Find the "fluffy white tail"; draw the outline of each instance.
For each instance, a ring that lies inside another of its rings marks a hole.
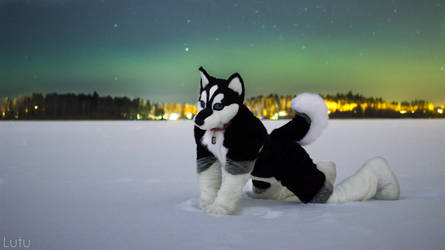
[[[291,102],[291,107],[294,111],[298,113],[302,113],[308,116],[311,121],[309,130],[305,136],[299,141],[298,141],[300,145],[308,145],[314,142],[321,134],[323,130],[327,127],[328,123],[328,109],[326,104],[320,95],[316,94],[308,93],[302,93],[294,98]]]

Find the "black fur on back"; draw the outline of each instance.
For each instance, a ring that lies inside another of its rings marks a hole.
[[[253,171],[250,175],[265,178],[273,177],[295,194],[301,201],[307,203],[316,195],[323,185],[325,181],[325,175],[317,169],[311,158],[303,147],[297,143],[297,140],[301,140],[308,130],[310,125],[304,117],[296,115],[291,121],[279,128],[272,131],[267,140],[262,151],[257,160]],[[268,187],[267,183],[263,183],[255,180],[253,184],[260,188]]]

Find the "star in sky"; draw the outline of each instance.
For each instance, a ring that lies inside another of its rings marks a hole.
[[[330,93],[354,91],[369,96],[380,96],[392,100],[426,99],[445,104],[445,96],[442,92],[444,77],[445,48],[443,28],[444,14],[440,0],[407,1],[365,0],[356,5],[347,0],[292,1],[288,0],[278,1],[207,1],[201,0],[172,2],[128,0],[124,1],[18,0],[0,0],[0,28],[4,31],[0,45],[0,56],[7,61],[0,69],[4,84],[0,84],[0,96],[13,96],[33,92],[98,92],[105,95],[126,95],[161,101],[192,101],[195,97],[196,69],[201,65],[217,76],[224,77],[238,71],[244,76],[249,95],[276,93],[281,94],[293,94],[303,91]],[[113,80],[116,75],[125,85],[117,85]]]

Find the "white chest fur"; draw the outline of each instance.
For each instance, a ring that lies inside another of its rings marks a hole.
[[[228,149],[223,145],[224,139],[224,131],[212,131],[208,130],[208,132],[207,130],[202,138],[202,144],[206,146],[209,151],[214,154],[214,155],[218,160],[221,164],[223,167],[225,164],[226,160],[226,156]]]

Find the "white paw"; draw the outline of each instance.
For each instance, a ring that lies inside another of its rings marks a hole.
[[[233,213],[233,210],[217,205],[213,204],[212,204],[208,206],[207,207],[205,210],[208,214],[221,215],[227,215]]]
[[[274,200],[280,200],[280,198],[279,193],[275,193],[266,191],[262,193],[258,193],[253,191],[247,191],[246,194],[250,197],[256,199]]]
[[[365,163],[365,167],[368,166],[373,168],[376,175],[378,179],[378,183],[376,195],[374,197],[375,199],[386,200],[396,200],[400,198],[400,185],[397,178],[392,170],[388,162],[384,158],[380,157],[376,157],[369,160]]]
[[[200,201],[199,205],[200,209],[204,210],[205,211],[208,206],[212,204],[214,200],[208,199],[200,199]]]
[[[262,198],[261,194],[253,191],[248,191],[246,192],[247,196],[250,196],[248,197],[256,199],[260,199]]]
[[[256,192],[255,192],[255,188],[253,188],[254,190],[252,191],[248,191],[247,194],[249,197],[257,199],[278,200],[283,200],[289,198],[287,197],[296,196],[290,191],[284,187],[280,184],[276,183],[277,184],[272,184],[269,188],[260,193]]]

